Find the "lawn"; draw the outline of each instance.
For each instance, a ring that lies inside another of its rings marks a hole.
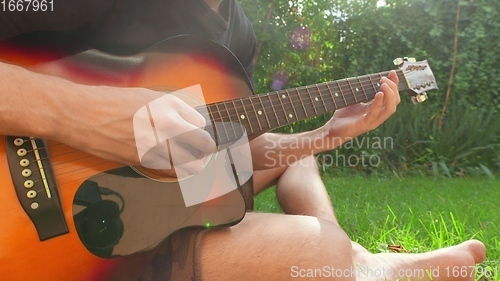
[[[409,252],[421,252],[459,243],[472,238],[481,240],[487,247],[487,260],[481,266],[481,270],[500,271],[500,241],[498,237],[500,226],[500,181],[481,177],[459,178],[408,177],[400,178],[393,176],[372,177],[368,176],[348,175],[337,176],[324,174],[323,178],[331,197],[340,224],[349,236],[373,252],[387,251],[387,245],[401,245]],[[256,211],[273,212],[281,212],[274,196],[274,189],[270,189],[258,195],[256,201]],[[500,275],[491,276],[476,276],[480,280],[500,280]]]

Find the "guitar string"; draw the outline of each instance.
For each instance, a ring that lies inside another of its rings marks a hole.
[[[332,103],[336,106],[325,111],[320,110],[322,114],[351,105],[358,103],[365,102],[374,98],[376,92],[372,90],[366,91],[360,95],[354,93],[355,97],[332,97],[333,94],[325,94],[316,90],[314,90],[307,94],[292,95],[288,92],[286,93],[270,94],[261,96],[270,98],[270,103],[261,104],[256,95],[250,98],[257,100],[256,102],[246,99],[242,99],[237,106],[231,107],[232,110],[220,110],[216,103],[207,105],[210,111],[209,114],[201,113],[207,120],[211,120],[215,122],[221,121],[230,122],[234,119],[241,121],[240,117],[243,115],[245,119],[252,118],[260,120],[258,116],[262,116],[262,114],[256,114],[257,111],[249,107],[254,107],[259,110],[272,111],[279,114],[286,119],[286,116],[281,114],[289,113],[295,110],[301,106],[308,107],[304,110],[305,118],[310,117],[308,111],[319,109],[316,107],[331,107]],[[295,98],[310,101],[298,103],[292,101]],[[324,101],[317,105],[319,101],[314,101],[311,99],[320,97]],[[278,95],[284,95],[289,94],[284,100]],[[216,115],[214,119],[207,115]],[[367,100],[367,92],[370,96]],[[247,112],[241,114],[242,110]],[[244,100],[250,101],[247,104]],[[271,118],[277,120],[281,118]]]
[[[280,127],[310,117],[310,111],[314,109],[316,115],[322,115],[340,108],[337,104],[334,108],[328,108],[328,104],[332,104],[331,101],[335,101],[333,97],[326,95],[318,106],[309,107],[315,102],[301,103],[309,108],[298,114],[292,96],[287,97],[286,101],[282,101],[279,96],[270,97],[271,105],[260,105],[254,106],[253,103],[249,105],[242,102],[242,105],[233,109],[236,114],[232,114],[230,111],[220,112],[218,105],[216,110],[211,109],[209,115],[214,116],[212,119],[215,125],[207,126],[208,129],[215,129],[215,134],[222,131],[226,136],[225,140],[230,141],[242,136],[234,132],[233,119],[237,119],[242,126],[248,127],[247,130],[252,134],[256,132],[260,132],[271,129],[274,127]],[[361,102],[367,102],[370,98],[365,93],[357,98],[356,97],[344,99],[348,105]],[[270,109],[274,112],[275,116],[269,116],[267,112],[262,116],[257,114],[255,108],[266,111]],[[246,122],[241,119],[238,112],[241,108],[246,109],[244,115]],[[313,97],[311,95],[316,95],[319,91],[311,91],[309,100]],[[226,122],[231,122],[231,129],[226,128]],[[258,123],[258,130],[253,130],[252,122],[256,127]],[[370,96],[375,96],[375,92],[369,92]],[[268,124],[262,122],[264,117]],[[207,114],[202,115],[208,119]],[[285,114],[290,114],[293,113],[290,117]],[[225,141],[221,136],[220,140]],[[320,114],[316,114],[318,109]],[[266,124],[262,127],[262,123]],[[248,107],[251,106],[252,110]]]
[[[59,173],[56,175],[60,176],[86,170],[87,169],[99,166],[105,164],[113,163],[115,162],[95,157],[101,160],[100,162],[95,164],[75,169],[63,173]],[[93,157],[93,156],[89,154],[86,156],[72,159],[69,161],[63,162],[59,162],[55,164],[51,163],[52,167],[57,169],[57,166],[62,166],[60,165],[68,164],[74,161],[77,161]],[[54,154],[51,152],[52,155],[50,157],[42,157],[39,159],[43,161],[46,160],[55,159],[59,156],[63,156],[80,151],[76,149],[70,152],[59,154]],[[36,150],[40,151],[44,149],[50,149],[64,144],[53,144],[55,145],[50,145],[39,147],[36,149],[31,149],[26,151],[32,153]],[[83,175],[72,179],[74,180],[71,181],[85,179],[89,177]],[[40,172],[40,168],[37,165],[35,169],[30,169],[30,171],[35,172]],[[34,180],[35,184],[43,181],[43,178],[39,180]],[[29,141],[29,139],[23,139],[23,142]],[[35,161],[30,161],[30,164],[37,162]],[[48,188],[50,189],[56,188],[52,186]]]
[[[343,100],[350,104],[356,103],[363,102],[368,101],[364,98],[367,97],[366,93],[368,92],[371,96],[377,93],[370,88],[369,90],[365,91],[362,93],[356,92],[350,93],[352,97],[344,95]],[[279,113],[285,113],[280,106],[273,105],[267,106],[266,105],[262,106],[258,105],[259,102],[257,102],[257,108],[266,110],[269,109],[273,109]],[[237,117],[237,116],[228,111],[221,111],[217,108],[216,110],[212,110],[212,113],[219,113],[218,115],[224,118],[229,117]],[[335,99],[332,93],[324,94],[325,101],[329,102],[329,103],[333,102],[336,104],[335,100],[339,100],[339,96]],[[243,108],[247,108],[253,104],[250,100],[250,104],[240,101],[241,105],[236,106],[233,111]],[[287,111],[294,110],[295,106],[291,102],[286,102],[285,105]],[[270,93],[271,102],[276,102],[279,97],[274,93]],[[309,106],[315,102],[307,102],[305,103],[301,103],[308,107],[308,109],[314,109],[314,104],[312,108]],[[292,96],[287,90],[286,95],[287,93],[292,100],[295,97],[301,98],[301,96]],[[314,91],[309,92],[315,95],[318,94],[323,94],[315,89]],[[255,113],[251,109],[252,117],[256,117]],[[253,96],[251,97],[245,99],[256,99],[257,96]],[[303,99],[310,100],[309,94]],[[224,120],[220,118],[216,118],[215,121],[219,121]],[[208,106],[217,107],[216,104],[211,104]],[[280,92],[277,94],[285,94],[285,92]],[[331,110],[336,109],[340,107],[337,106]],[[368,98],[372,100],[372,97]],[[343,103],[340,100],[339,103]],[[345,107],[346,105],[341,106]]]
[[[116,162],[105,160],[105,161],[98,163],[97,163],[76,169],[72,169],[61,173],[57,173],[58,176],[62,176],[70,174],[74,174],[74,178],[70,181],[74,181],[82,179],[87,179],[88,177],[84,171],[87,169],[91,169],[100,166],[104,164],[116,163]],[[58,166],[64,165],[61,163],[52,163],[51,166],[56,170]],[[80,158],[72,159],[72,161],[76,161],[81,160],[87,158],[91,158],[89,157],[83,157],[85,158]],[[82,172],[82,176],[77,176],[78,172]],[[39,169],[34,169],[31,171],[39,171]],[[44,160],[48,160],[50,158],[44,158]],[[56,158],[52,157],[52,160]],[[103,160],[103,159],[96,157],[97,158]],[[40,181],[36,181],[34,182],[38,182]],[[56,173],[56,171],[53,172]]]
[[[338,84],[338,89],[334,89],[339,91],[342,95],[346,102],[350,103],[354,102],[357,103],[356,95],[357,93],[353,91],[353,87],[359,86],[364,88],[366,86],[374,88],[373,90],[376,90],[375,85],[370,77],[378,75],[378,76],[382,76],[382,73],[369,76],[361,76],[359,77],[346,79],[344,80],[321,83],[314,86],[328,87],[329,88],[328,84],[334,83]],[[299,90],[309,89],[307,96],[309,96],[312,94],[317,94],[324,95],[324,98],[328,99],[324,101],[330,100],[335,103],[335,99],[332,94],[331,89],[328,89],[329,94],[323,94],[319,89],[314,91],[314,87],[300,87],[298,88],[290,89],[280,92],[279,91],[261,95],[262,96],[268,95],[271,99],[270,102],[272,103],[280,99],[276,95],[283,94],[288,94],[288,98],[287,98],[290,102],[284,104],[284,110],[278,106],[278,108],[276,111],[276,106],[271,105],[269,106],[262,106],[264,107],[257,106],[257,108],[265,110],[271,109],[277,113],[283,113],[287,110],[294,109],[294,107],[291,103],[291,98],[289,91],[293,90],[298,92],[297,97],[304,96],[306,95],[299,92]],[[237,115],[230,114],[229,111],[224,111],[229,114],[222,115],[220,110],[218,108],[215,112],[219,113],[220,118],[214,118],[216,122],[219,121],[223,121],[225,117],[229,118],[234,117],[238,119]],[[233,107],[236,110],[241,109],[245,109],[247,105],[243,104],[243,100],[249,100],[253,105],[251,99],[257,96],[250,96],[239,100],[241,100],[242,105]],[[348,93],[354,97],[346,97],[342,90],[343,90],[342,86],[347,86],[351,88],[352,93]],[[78,152],[80,150],[76,150],[53,156],[63,156],[69,154]],[[256,114],[254,114],[255,110],[249,110],[253,114],[252,116],[248,115],[248,117],[258,118]],[[314,104],[314,102],[307,102],[302,104],[305,106],[309,106]],[[77,160],[80,160],[92,157],[91,155],[83,157],[77,158]],[[366,97],[366,91],[362,91],[361,96],[363,101],[364,96]],[[209,106],[223,103],[227,103],[227,101],[222,101],[224,102],[209,104]],[[101,163],[89,167],[92,167],[106,163],[107,162],[101,162]],[[55,165],[62,165],[68,162],[63,162],[62,163],[58,163]],[[344,85],[340,85],[341,82],[348,82]],[[42,148],[51,148],[52,146],[48,145],[48,146]],[[402,73],[398,72],[398,78]],[[53,147],[57,146],[62,144],[55,144]],[[369,80],[363,79],[367,77],[369,78]],[[306,101],[309,97],[304,97]],[[363,84],[368,81],[367,85]],[[307,115],[307,111],[303,112]],[[279,119],[275,121],[279,123]],[[49,158],[41,158],[45,160]],[[266,118],[270,118],[267,115]],[[228,104],[223,104],[226,106]],[[348,81],[353,80],[355,81]]]
[[[295,97],[299,97],[307,101],[299,104],[311,109],[313,109],[315,102],[310,99],[316,98],[316,95],[322,96],[325,101],[331,104],[336,104],[340,103],[344,104],[344,108],[350,104],[359,103],[357,99],[365,101],[366,96],[362,92],[360,96],[357,92],[351,95],[358,95],[357,97],[346,97],[344,93],[343,94],[348,104],[346,106],[344,100],[340,95],[337,97],[332,97],[334,93],[324,93],[317,90],[312,90],[307,94],[300,93],[297,95],[286,92],[273,93],[261,95],[262,98],[267,97],[271,98],[271,103],[278,103],[281,99],[280,95],[289,95],[285,98],[288,100]],[[256,104],[256,108],[260,109],[269,110],[275,109],[276,112],[285,112],[279,105],[259,105],[261,101],[254,102],[251,100],[258,100],[258,95],[247,98],[238,99],[242,105],[241,104],[230,108],[240,112],[243,109]],[[230,113],[230,110],[222,110],[216,109],[211,112],[229,113],[223,115],[230,117],[237,117],[238,115]],[[294,105],[287,102],[283,105],[289,110],[293,109]],[[217,107],[217,104],[227,103],[225,102],[216,103],[208,104],[207,107]],[[369,92],[370,96],[376,94],[369,91],[364,92]],[[223,119],[217,119],[214,121],[220,121]],[[256,112],[252,110],[249,112],[253,113]],[[372,97],[368,98],[372,100]],[[244,101],[250,101],[247,103]]]
[[[355,81],[352,83],[348,81],[349,90],[353,93],[349,93],[352,97],[348,96],[346,97],[343,91],[343,87],[339,84],[338,90],[343,95],[342,99],[345,103],[349,103],[348,105],[356,103],[365,102],[369,100],[373,99],[373,97],[368,98],[367,93],[374,96],[378,92],[370,76],[368,76],[371,82],[367,85],[364,84],[361,79],[355,79],[361,82]],[[298,90],[297,89],[289,89],[285,91],[278,91],[263,95],[261,97],[265,96],[269,96],[271,104],[270,106],[261,106],[257,105],[258,110],[263,109],[263,110],[272,109],[275,113],[283,114],[286,112],[295,111],[296,106],[294,106],[292,99],[295,97],[297,97],[302,100],[301,97],[305,95],[297,91],[299,95],[295,96],[291,96],[289,91],[294,90]],[[233,114],[227,110],[222,112],[217,105],[221,103],[216,103],[208,105],[217,108],[209,113],[212,115],[216,115],[217,112],[219,116],[211,119],[217,122],[218,121],[224,121],[225,117],[230,119],[225,121],[232,122],[232,118],[238,119],[241,123],[245,123],[251,126],[250,121],[244,122],[237,115]],[[330,109],[326,109],[326,111],[320,113],[323,114],[340,108],[334,98],[331,89],[328,84],[333,82],[324,83],[318,84],[315,86],[320,86],[328,89],[322,89],[329,92],[328,94],[324,94],[324,100],[329,102],[332,101],[336,105],[335,108]],[[253,102],[251,100],[249,104],[244,102],[244,100],[254,99],[258,99],[257,95],[241,99],[241,106],[236,106],[233,108],[236,114],[239,114],[238,109],[248,109],[249,106],[255,107]],[[288,117],[283,115],[284,118],[279,118],[277,115],[273,122],[278,126],[289,124]],[[259,126],[260,131],[263,131],[260,118],[255,114],[255,110],[248,110],[253,114],[249,115],[245,114],[246,117],[252,118],[256,119]],[[288,94],[288,102],[284,103],[285,106],[282,105],[282,101],[278,99],[279,105],[275,104],[277,100],[279,94]],[[311,93],[323,95],[320,91],[319,87],[315,87],[319,90],[309,91],[304,99],[311,99]],[[312,109],[316,111],[316,107],[314,106],[314,102],[304,103],[302,101],[301,105],[304,104],[309,108],[307,109]],[[304,110],[305,117],[298,117],[304,119],[309,117],[307,110]],[[267,113],[265,117],[268,123],[271,121]],[[285,124],[280,124],[281,119],[286,119]],[[302,119],[292,118],[294,123],[295,122]],[[228,134],[227,130],[223,124],[225,134]],[[365,90],[365,86],[374,89]],[[360,93],[359,88],[356,86],[360,86],[362,88]],[[307,89],[307,87],[303,87],[299,90]],[[400,81],[405,81],[404,75],[402,80],[401,78]],[[222,103],[227,107],[226,102],[220,102]],[[402,73],[398,72],[398,76],[402,75]],[[265,129],[272,129],[269,126]],[[310,85],[310,89],[314,89]],[[260,103],[261,99],[256,103]],[[254,130],[250,130],[253,134]],[[336,87],[332,89],[337,90]],[[309,106],[313,104],[312,108]],[[339,103],[343,103],[340,100]],[[361,101],[358,100],[359,97]],[[346,105],[341,107],[348,106]],[[367,82],[366,80],[363,82]],[[337,100],[339,99],[337,96]],[[204,116],[208,119],[208,117]],[[215,127],[217,128],[217,124]]]
[[[324,95],[324,103],[328,102],[337,105],[336,99],[340,103],[344,102],[350,104],[355,103],[359,103],[356,94],[361,101],[366,102],[367,92],[369,92],[370,97],[375,94],[376,87],[371,78],[369,81],[360,78],[348,84],[351,92],[348,97],[344,92],[348,92],[342,86],[348,86],[346,85],[340,85],[336,88],[332,88],[339,91],[344,97],[333,97],[331,90],[332,87],[328,87],[328,83],[334,83],[330,82],[316,84],[324,90],[330,93],[322,93],[320,89],[310,88],[307,94],[298,92],[301,90],[307,89],[307,87],[303,87],[292,89],[299,94],[295,96],[290,95],[290,89],[280,92],[272,92],[261,96],[269,95],[271,104],[262,106],[258,105],[256,107],[265,111],[271,110],[281,116],[274,119],[269,116],[264,116],[268,122],[271,122],[277,126],[282,126],[290,123],[287,116],[283,115],[287,112],[293,111],[295,108],[291,100],[294,97],[302,98],[307,101],[300,104],[307,108],[304,112],[305,116],[302,118],[307,118],[310,113],[307,112],[316,108],[315,104],[312,100],[312,95]],[[202,114],[208,121],[210,117],[214,122],[227,121],[233,123],[233,119],[237,119],[241,123],[245,123],[251,126],[250,121],[245,122],[241,121],[240,116],[237,111],[245,110],[245,118],[256,119],[259,123],[260,119],[255,110],[246,110],[254,104],[251,99],[258,96],[251,96],[239,100],[242,105],[237,105],[232,107],[236,114],[231,114],[229,110],[222,112],[216,104],[224,104],[224,107],[227,107],[227,101],[207,105],[215,108],[216,106],[217,110],[210,109],[209,115],[218,115],[218,117],[212,118],[206,114]],[[229,138],[233,138],[238,135],[230,131],[232,130],[227,130],[223,122],[222,126],[224,132]],[[355,92],[351,89],[356,86],[372,88],[367,91]],[[288,94],[287,101],[283,104],[279,96],[280,94]],[[321,108],[321,115],[339,108],[336,105],[335,108],[323,110]],[[222,124],[218,124],[209,127],[214,128],[218,132]],[[280,124],[283,119],[287,119],[285,124]],[[294,119],[293,117],[293,122],[298,121],[296,114]],[[259,124],[259,129],[263,130],[262,125]],[[244,101],[249,101],[251,104],[245,104]],[[281,106],[275,106],[278,101]],[[366,85],[362,82],[370,82]],[[251,132],[255,132],[255,130],[251,130]],[[268,126],[266,129],[270,129]]]
[[[103,165],[115,163],[119,163],[119,162],[108,160],[102,159],[89,154],[85,153],[86,155],[82,157],[72,159],[69,161],[62,162],[52,163],[52,167],[57,168],[59,166],[70,164],[72,162],[83,160],[90,158],[97,158],[101,160],[97,163],[76,169],[70,170],[66,172],[62,173],[58,173],[58,175],[64,175],[86,170],[87,169]],[[63,153],[57,154],[51,153],[51,159],[53,160],[66,155],[77,152],[82,152],[76,149],[74,151]],[[50,149],[63,144],[56,144],[52,146],[48,145],[45,147],[41,147],[38,149]],[[73,179],[75,180],[87,178],[87,177],[82,175],[78,178]],[[44,160],[49,160],[48,156],[41,159]],[[131,165],[119,164],[124,166],[130,166]],[[34,169],[31,171],[37,171],[40,169]]]
[[[319,94],[328,100],[337,104],[334,100],[342,98],[341,101],[345,101],[344,100],[350,104],[355,103],[359,103],[357,99],[358,98],[365,101],[366,93],[367,91],[356,91],[352,90],[352,93],[347,93],[353,96],[351,97],[346,95],[341,87],[337,88],[344,97],[333,97],[333,93],[327,89],[322,89],[330,93],[323,93],[313,88],[311,88],[309,92],[314,95]],[[256,99],[258,95],[252,96],[238,99],[242,105],[232,107],[235,111],[244,109],[254,103],[250,99]],[[295,89],[289,89],[285,91],[280,92],[280,91],[268,93],[269,94],[260,95],[261,97],[268,96],[273,99],[272,102],[280,101],[276,97],[281,94],[287,94],[291,97],[290,93],[289,91],[298,89],[299,90],[303,90],[306,88],[297,88]],[[273,109],[280,113],[284,112],[280,106],[272,106],[263,106],[262,109],[266,110]],[[305,96],[305,100],[310,100],[309,94],[304,94],[299,92],[297,96],[299,95],[303,97]],[[310,106],[314,104],[312,101],[303,103],[304,106],[308,106],[308,108],[312,109]],[[234,114],[225,114],[223,115],[229,117],[234,117],[239,120],[239,116]],[[215,108],[217,104],[223,104],[228,101],[224,101],[216,103],[209,104],[206,106],[215,106]],[[286,102],[287,110],[293,110],[293,105]],[[318,86],[326,87],[327,82],[326,83],[318,84]],[[364,85],[369,86],[375,90],[375,84]],[[229,112],[227,111],[221,111],[218,109],[214,112]],[[221,121],[224,120],[219,118],[213,121]],[[358,85],[353,83],[353,87],[357,88]],[[245,104],[244,101],[249,101],[250,104]],[[360,87],[364,88],[360,82]],[[256,106],[260,109],[262,106]],[[255,114],[251,116],[255,118]],[[369,91],[371,92],[371,88]],[[348,105],[342,106],[344,107]],[[376,92],[372,93],[375,94]]]

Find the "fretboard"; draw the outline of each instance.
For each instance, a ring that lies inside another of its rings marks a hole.
[[[218,143],[226,143],[236,140],[241,136],[242,128],[246,130],[248,136],[257,135],[301,120],[331,112],[355,104],[372,100],[376,93],[380,91],[380,78],[388,75],[389,71],[307,86],[283,90],[237,99],[208,104],[207,109],[211,121],[215,130],[215,138]],[[407,90],[408,86],[405,76],[401,70],[396,70],[399,80],[399,90]]]

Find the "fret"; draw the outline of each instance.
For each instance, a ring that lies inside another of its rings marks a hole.
[[[379,76],[379,81],[380,81],[383,77],[382,73],[377,73],[379,74],[375,74]],[[380,87],[381,86],[380,82],[378,82],[377,81],[377,86]]]
[[[210,104],[205,106],[203,106],[207,108],[208,114],[210,115],[209,119],[210,117],[212,125],[211,127],[213,130],[212,132],[208,131],[209,134],[211,134],[216,143],[219,143],[219,136],[220,138],[217,127],[215,120],[215,117],[211,108],[214,105]],[[204,130],[209,130],[211,126],[207,126],[209,127]]]
[[[368,97],[366,91],[366,90],[363,85],[363,83],[360,77],[358,77],[358,79],[360,83],[360,85],[362,89],[362,91],[365,97],[365,101],[368,101]]]
[[[333,104],[334,104],[336,110],[338,108],[337,104],[335,100],[335,98],[333,94],[333,92],[330,87],[329,84],[330,83],[325,83],[326,86],[329,92],[331,97],[332,97]]]
[[[312,97],[309,92],[304,89],[306,88],[297,88],[297,91],[301,93],[300,94],[304,103],[303,103],[306,109],[307,115],[310,116],[315,116],[318,114],[317,113],[314,107],[314,102]]]
[[[318,84],[318,86],[320,90],[325,104],[326,112],[330,112],[335,110],[336,108],[332,94],[329,87],[326,83],[320,83],[322,84]]]
[[[348,105],[343,92],[339,81],[336,81],[336,82],[338,86],[339,92],[340,90],[340,95],[341,95],[344,102],[346,106]]]
[[[339,86],[338,81],[336,86],[337,90],[334,94],[336,100],[338,99],[338,101],[336,101],[337,106],[337,108],[341,108],[342,107],[341,104],[343,102],[345,102],[343,95]]]
[[[322,101],[325,111],[325,113],[328,112],[328,108],[327,110],[326,104],[323,98],[323,95],[322,95],[320,90],[318,86],[318,84],[315,84],[316,89],[317,87],[318,93]]]
[[[240,111],[239,111],[235,101],[237,100],[231,100],[231,102],[233,105],[234,113],[235,113],[234,115],[237,120],[237,123],[241,125],[242,127],[247,128],[247,126],[245,126],[246,117],[245,115],[240,113]],[[236,137],[238,135],[236,131],[235,134]]]
[[[355,92],[350,82],[349,83],[349,79],[346,79],[347,83],[354,98],[355,103],[357,104],[358,102],[358,100],[357,100]],[[356,89],[358,90],[357,87]]]
[[[372,86],[374,90],[374,94],[373,98],[375,95],[378,91],[378,89],[376,88],[371,76],[372,75],[367,76],[369,77],[370,83]]]
[[[253,102],[253,100],[251,97],[249,100],[252,107],[252,109],[255,114],[260,131],[262,131],[263,130],[260,120],[259,116],[262,115],[262,111],[257,111]]]
[[[242,106],[244,113],[244,115],[240,115],[240,118],[246,120],[249,127],[247,127],[247,131],[249,128],[249,134],[254,132],[253,125],[252,127],[251,117],[248,113],[248,112],[244,103],[244,100],[247,100],[245,99],[241,99],[239,100]]]
[[[299,120],[300,119],[296,111],[293,101],[292,101],[290,93],[289,94],[288,90],[285,90],[286,94],[288,95],[288,99],[292,109],[294,113],[294,118],[295,120]]]
[[[230,136],[229,136],[223,120],[223,118],[220,111],[218,109],[218,104],[215,104],[216,112],[217,112],[219,116],[219,120],[216,120],[216,117],[211,107],[213,105],[208,105],[209,112],[210,116],[211,114],[212,124],[215,125],[215,132],[214,132],[216,136],[221,137],[220,133],[219,132],[219,126],[222,125],[223,129],[224,132],[226,136],[226,140],[230,140]]]
[[[221,122],[225,123],[229,123],[234,134],[235,135],[232,135],[233,138],[236,134],[236,131],[234,127],[234,125],[231,119],[231,116],[227,108],[226,102],[223,102],[221,106],[223,105],[225,107],[221,110],[227,115],[223,117],[221,113],[220,117],[221,115]],[[216,103],[219,114],[221,112],[220,105],[220,103]],[[228,137],[228,141],[230,139],[229,134],[224,125],[224,129],[226,130],[226,136]]]
[[[269,94],[267,95],[271,106],[271,110],[272,109],[277,122],[277,124],[280,128],[281,124],[277,115],[275,108],[274,108],[271,96],[271,94]]]
[[[304,112],[304,118],[308,118],[309,116],[306,109],[300,93],[298,89],[296,87],[295,90],[299,99],[299,100]]]
[[[225,108],[225,112],[227,112],[228,120],[228,121],[231,125],[234,133],[236,136],[236,132],[234,126],[234,121],[232,119],[231,115],[232,115],[229,110],[227,104],[228,103],[224,101],[222,104],[223,104]]]
[[[236,120],[236,121],[234,122],[239,123],[238,113],[236,109],[236,105],[234,101],[235,100],[230,100],[232,101],[224,102],[226,107],[228,110],[229,116],[234,116]],[[232,106],[227,106],[227,102],[228,103],[232,104]]]
[[[319,101],[317,97],[313,100],[313,98],[310,93],[309,89],[306,87],[305,89],[311,101],[311,103],[313,107],[315,114],[316,117],[318,114],[315,104],[315,101]]]
[[[282,108],[283,108],[283,115],[284,115],[286,119],[286,123],[289,124],[290,124],[289,118],[283,103],[282,100],[286,98],[286,95],[282,94],[281,95],[278,91],[276,94],[280,103]]]
[[[268,128],[271,129],[272,127],[269,120],[267,113],[267,111],[264,105],[262,100],[261,95],[259,95],[257,96],[261,105],[262,111],[268,125]]]

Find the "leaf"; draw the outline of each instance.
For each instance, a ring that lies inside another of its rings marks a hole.
[[[451,177],[451,173],[447,165],[445,165],[447,164],[443,162],[439,162],[439,165],[443,171],[446,175],[446,176]]]
[[[481,164],[479,164],[479,167],[482,169],[486,176],[487,176],[492,179],[496,178],[495,177],[489,168]]]

